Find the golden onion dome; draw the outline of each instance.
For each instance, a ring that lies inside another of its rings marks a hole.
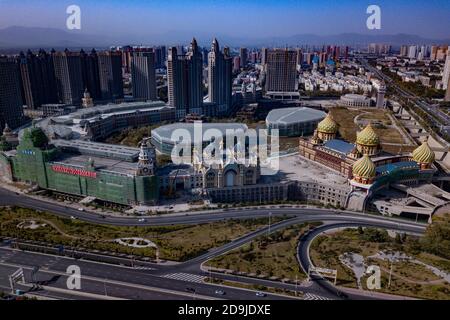
[[[435,159],[435,155],[433,151],[431,149],[426,141],[424,141],[421,146],[415,149],[412,153],[413,160],[417,162],[418,163],[429,164],[433,163]]]
[[[364,154],[363,157],[356,161],[353,165],[353,175],[356,176],[363,178],[367,178],[367,179],[375,177],[376,173],[376,167],[375,165],[367,154]]]
[[[362,131],[357,134],[357,136],[356,143],[361,145],[370,146],[377,146],[380,142],[380,140],[378,136],[374,130],[370,122]]]
[[[329,112],[326,117],[320,122],[319,123],[317,129],[320,132],[325,133],[336,134],[338,130],[338,125],[332,118]]]

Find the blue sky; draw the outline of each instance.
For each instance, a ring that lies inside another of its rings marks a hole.
[[[192,34],[203,32],[246,37],[286,36],[307,33],[325,35],[349,32],[365,33],[376,32],[385,34],[404,33],[415,34],[430,38],[450,38],[450,0],[429,0],[425,1],[409,0],[389,0],[385,1],[345,0],[338,1],[328,0],[315,1],[295,0],[248,0],[244,1],[230,0],[163,0],[98,0],[94,1],[82,0],[0,0],[0,29],[13,25],[64,28],[67,15],[65,11],[67,6],[73,4],[79,5],[82,11],[82,32],[93,34],[138,35],[159,35],[164,33],[181,31]],[[366,29],[366,7],[371,4],[377,4],[382,8],[381,31],[370,31]]]

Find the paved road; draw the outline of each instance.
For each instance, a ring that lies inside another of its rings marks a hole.
[[[38,280],[47,282],[47,286],[59,288],[64,288],[67,280],[66,271],[68,266],[75,265],[80,266],[82,278],[82,291],[105,296],[105,282],[107,294],[125,298],[138,299],[224,299],[243,300],[266,299],[274,300],[288,298],[275,295],[268,295],[264,298],[257,298],[254,291],[229,288],[224,289],[220,286],[205,284],[198,277],[196,281],[186,281],[173,277],[151,275],[148,270],[139,270],[112,265],[74,259],[65,257],[26,252],[0,247],[0,273],[2,277],[1,285],[5,286],[4,282],[8,275],[21,266],[28,271],[37,265],[41,267]],[[214,293],[218,289],[226,290],[226,295],[222,296]],[[195,289],[195,294],[186,292],[187,287]],[[31,280],[28,274],[26,280]]]
[[[77,262],[82,268],[84,274],[95,278],[88,289],[96,293],[101,289],[98,283],[102,279],[110,281],[119,281],[124,284],[152,286],[160,290],[171,290],[170,294],[184,294],[187,285],[195,288],[196,294],[215,297],[214,291],[220,287],[201,283],[202,277],[208,275],[200,269],[201,264],[206,261],[243,245],[258,237],[268,233],[268,226],[227,243],[221,247],[212,249],[205,254],[183,263],[172,266],[139,262],[140,269],[133,269],[115,265],[103,264],[57,256],[58,257],[35,253],[16,251],[10,256],[0,257],[5,262],[30,267],[38,265],[54,272],[65,272],[68,265]],[[333,210],[305,208],[263,208],[255,209],[205,212],[186,215],[169,215],[149,217],[145,223],[138,224],[136,218],[116,217],[102,218],[96,214],[67,208],[57,203],[50,203],[14,193],[0,188],[0,205],[13,204],[50,212],[63,217],[73,215],[82,220],[97,223],[116,225],[156,225],[179,224],[194,224],[218,221],[226,219],[266,217],[270,214],[292,216],[291,218],[274,224],[269,228],[271,232],[296,224],[315,221],[320,221],[330,224],[345,224],[371,226],[401,230],[407,232],[422,233],[426,226],[410,222],[376,216],[351,213],[342,213],[338,214]],[[238,299],[255,299],[254,292],[226,288],[227,298]],[[336,299],[335,292],[325,291],[323,286],[314,286],[300,289],[311,294],[317,294]],[[260,279],[246,279],[246,283],[268,285],[276,287],[294,289],[294,285],[268,282]],[[117,291],[118,296],[125,295],[123,285],[115,284],[119,287]],[[231,280],[234,276],[218,274],[214,277]],[[0,253],[7,251],[11,253],[11,249],[3,248]],[[138,295],[143,298],[148,297],[148,293]],[[269,298],[281,298],[274,295]]]
[[[333,229],[351,227],[356,227],[360,226],[365,227],[376,227],[399,231],[411,234],[420,234],[422,232],[416,228],[405,226],[395,226],[384,224],[383,222],[375,224],[369,223],[366,224],[362,223],[328,223],[328,222],[323,225],[316,228],[301,237],[299,243],[297,250],[297,258],[302,269],[303,269],[306,274],[312,264],[309,252],[311,242],[320,234]],[[372,299],[376,298],[372,294],[372,297],[366,294],[354,294],[346,293],[344,294],[330,282],[320,276],[321,275],[311,274],[311,279],[316,287],[322,290],[324,296],[328,296],[328,294],[332,296],[339,296],[343,298],[355,300],[360,299]]]
[[[450,134],[450,116],[445,113],[436,105],[431,105],[425,101],[421,98],[405,90],[398,85],[388,76],[381,71],[374,67],[369,64],[367,60],[361,58],[360,60],[363,66],[372,72],[376,74],[385,81],[385,83],[393,87],[399,95],[403,96],[404,98],[413,100],[414,103],[425,112],[433,115],[435,117],[430,117],[430,121],[432,121],[434,126],[438,128],[441,133]]]

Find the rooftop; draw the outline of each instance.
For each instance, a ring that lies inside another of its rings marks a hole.
[[[353,149],[355,147],[354,144],[349,143],[345,141],[337,139],[333,139],[324,143],[324,147],[331,150],[338,152],[345,155],[349,154]]]
[[[117,160],[122,160],[131,162],[135,161],[138,157],[140,150],[139,148],[125,147],[127,146],[108,144],[88,141],[78,140],[65,140],[60,139],[51,141],[56,146],[61,148],[65,151],[74,152],[85,155],[104,157]]]
[[[293,108],[284,108],[271,110],[267,116],[266,121],[270,123],[289,124],[301,122],[319,121],[326,117],[326,113],[325,112],[318,110],[306,107],[297,107]]]
[[[172,133],[177,129],[187,130],[192,140],[194,139],[194,127],[195,123],[175,123],[161,126],[151,131],[152,136],[158,137],[162,140],[173,143],[172,139]],[[204,135],[205,131],[211,129],[215,129],[220,131],[224,136],[227,132],[227,130],[232,130],[234,131],[240,129],[245,132],[248,128],[246,124],[240,123],[200,123],[202,124],[198,127],[202,130],[201,134]],[[204,139],[201,140],[205,141]]]
[[[123,161],[109,158],[88,155],[86,154],[63,153],[51,163],[56,164],[60,164],[66,166],[80,168],[84,168],[88,163],[90,159],[93,160],[96,171],[101,173],[102,171],[106,171],[122,175],[135,175],[137,164],[136,162]]]

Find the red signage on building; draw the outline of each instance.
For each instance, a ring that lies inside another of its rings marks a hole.
[[[79,169],[67,167],[59,165],[52,165],[52,170],[56,172],[61,173],[67,174],[74,175],[91,178],[96,178],[97,173],[96,172],[88,171],[83,169]]]

